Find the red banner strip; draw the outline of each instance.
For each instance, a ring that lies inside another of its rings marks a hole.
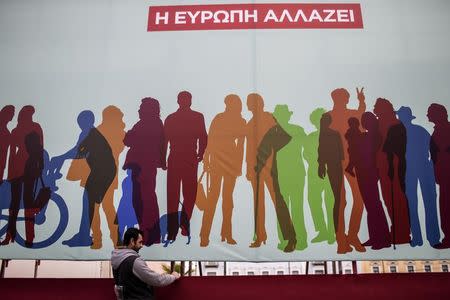
[[[363,28],[363,22],[360,4],[354,3],[301,4],[243,4],[209,5],[165,6],[149,6],[148,31],[171,31],[194,30],[222,30],[245,29],[354,29]]]

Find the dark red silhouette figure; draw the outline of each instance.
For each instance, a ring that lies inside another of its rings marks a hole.
[[[442,105],[434,103],[429,106],[427,115],[430,122],[435,124],[433,133],[431,137],[430,148],[431,158],[433,162],[436,182],[439,186],[439,202],[440,208],[441,228],[444,234],[444,238],[441,243],[433,247],[440,249],[450,248],[450,123],[448,120],[448,114],[446,108]]]
[[[362,127],[368,131],[356,135],[355,126],[359,126],[359,122],[349,121],[350,128],[347,132],[346,136],[349,146],[349,157],[353,167],[349,167],[345,170],[352,175],[354,166],[358,183],[367,212],[367,218],[370,244],[374,250],[390,247],[390,237],[388,225],[379,194],[378,183],[379,180],[377,166],[377,154],[380,150],[382,145],[382,137],[379,131],[379,125],[376,116],[370,112],[365,112],[361,118]]]
[[[8,150],[10,146],[10,132],[7,127],[8,123],[12,120],[14,116],[15,110],[14,106],[8,105],[1,109],[0,114],[0,185],[3,183],[4,173],[6,166]]]
[[[159,209],[156,192],[156,182],[157,168],[161,168],[166,169],[164,153],[164,130],[162,121],[160,118],[160,106],[158,100],[149,97],[142,99],[139,111],[139,121],[127,132],[123,143],[130,148],[127,153],[126,159],[123,169],[130,169],[133,183],[132,202],[140,229],[144,232],[144,244],[149,246],[155,243],[160,243]]]
[[[16,223],[21,200],[23,196],[25,212],[26,246],[31,248],[34,237],[34,221],[36,212],[33,206],[34,200],[34,189],[36,181],[42,174],[43,166],[43,133],[40,125],[33,121],[32,117],[35,111],[34,107],[29,105],[23,107],[19,113],[17,126],[12,130],[10,138],[10,154],[8,166],[8,179],[11,184],[11,202],[9,212],[7,235],[4,241],[2,241],[2,245],[8,244],[14,242],[16,234]]]
[[[355,166],[356,162],[355,160],[357,156],[356,154],[358,150],[360,140],[362,133],[359,128],[360,124],[358,118],[352,117],[348,119],[349,128],[345,134],[345,138],[347,142],[348,146],[348,153],[349,157],[347,166],[345,170],[348,173],[352,176],[355,176],[353,170]]]
[[[344,220],[344,210],[341,196],[341,192],[343,185],[343,169],[342,165],[344,158],[344,153],[342,141],[339,132],[330,128],[332,121],[331,115],[328,112],[322,115],[320,123],[319,145],[318,152],[318,164],[319,162],[318,173],[319,177],[323,179],[327,173],[328,175],[330,183],[335,199],[333,211],[335,230],[337,233],[343,230],[340,220]],[[338,246],[337,253],[342,254],[349,252],[353,250],[348,243],[342,243],[338,241]]]
[[[396,118],[396,114],[390,101],[382,98],[377,98],[374,108],[374,112],[379,119],[380,131],[382,138],[382,149],[378,152],[377,165],[379,171],[381,187],[383,198],[391,220],[391,232],[393,244],[404,244],[410,242],[410,230],[408,204],[405,192],[406,158],[406,146],[407,142],[406,129],[402,123]]]
[[[203,115],[190,109],[192,96],[188,91],[183,91],[178,94],[178,99],[179,109],[167,117],[164,123],[164,129],[166,141],[164,153],[166,153],[168,144],[170,144],[170,153],[168,158],[167,191],[168,231],[168,240],[175,240],[180,226],[182,230],[182,235],[189,236],[190,226],[190,219],[195,202],[197,190],[197,175],[198,163],[202,160],[207,144],[207,134]],[[182,210],[180,224],[178,218],[178,210],[181,203]],[[180,189],[182,185],[183,199],[182,205],[180,199]]]

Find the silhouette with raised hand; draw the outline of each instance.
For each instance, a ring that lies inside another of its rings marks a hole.
[[[307,246],[307,234],[305,226],[304,213],[304,191],[306,172],[303,159],[303,150],[306,140],[306,133],[302,127],[289,123],[291,117],[293,112],[289,110],[288,105],[276,105],[273,115],[279,125],[291,138],[290,142],[276,152],[276,159],[278,174],[278,180],[279,188],[290,214],[295,230],[297,243],[296,250],[304,250]],[[278,248],[282,250],[286,247],[287,243],[284,238],[281,228],[278,222],[278,233],[279,241]]]
[[[311,124],[315,126],[316,130],[307,135],[304,145],[304,150],[303,155],[308,164],[308,169],[307,173],[308,179],[308,200],[314,224],[315,230],[318,234],[310,241],[313,243],[327,241],[329,245],[335,243],[335,231],[333,215],[334,198],[330,183],[327,174],[322,180],[318,175],[318,152],[319,142],[320,120],[323,114],[327,112],[322,108],[316,108],[310,115]],[[325,212],[323,211],[322,206],[324,202],[325,208]]]
[[[334,104],[332,110],[328,112],[330,114],[332,121],[330,128],[339,132],[343,145],[343,149],[348,149],[347,142],[344,137],[348,127],[347,123],[350,118],[355,118],[360,119],[366,108],[364,91],[364,87],[360,90],[356,87],[357,96],[359,103],[357,111],[346,107],[349,102],[350,95],[346,89],[340,88],[332,91],[331,96]],[[346,249],[348,244],[352,245],[357,252],[365,252],[364,246],[362,246],[358,236],[363,212],[363,202],[356,178],[343,171],[343,175],[347,180],[350,186],[352,194],[353,202],[347,236],[345,229],[345,219],[337,220],[340,225],[336,232],[336,241],[340,244],[342,249]],[[342,183],[340,202],[340,210],[343,211],[338,215],[344,219],[344,212],[347,201],[344,181]],[[349,162],[347,151],[344,151],[344,157],[343,166],[347,166]]]
[[[336,231],[336,237],[343,233],[344,221],[344,212],[341,195],[342,195],[341,191],[343,187],[343,168],[342,163],[344,159],[344,153],[342,141],[339,132],[330,128],[332,121],[331,115],[328,112],[322,115],[320,122],[320,128],[318,154],[318,176],[323,179],[327,173],[335,199],[333,211],[334,226]],[[345,239],[337,239],[338,246],[337,251],[338,254],[344,254],[353,250]]]
[[[160,243],[159,207],[156,192],[156,177],[158,168],[166,169],[164,150],[164,130],[162,121],[160,117],[160,105],[157,99],[148,97],[142,99],[139,111],[139,121],[126,134],[124,140],[125,145],[129,148],[123,169],[127,170],[131,170],[132,186],[132,203],[139,227],[144,233],[144,245],[149,246],[156,243]]]
[[[10,146],[10,132],[7,127],[8,123],[12,120],[14,116],[15,110],[14,106],[8,105],[3,107],[0,111],[0,186],[3,182],[4,178],[4,173],[6,166],[8,150]]]
[[[440,212],[441,226],[444,236],[442,242],[434,246],[434,248],[441,249],[445,249],[450,248],[450,164],[450,123],[448,120],[448,114],[446,108],[440,104],[434,103],[429,106],[427,116],[430,122],[435,124],[433,133],[431,137],[430,146],[430,152],[434,167],[434,171],[436,182],[439,186],[439,200]]]
[[[295,250],[297,242],[295,230],[290,217],[288,208],[281,192],[278,177],[278,168],[277,153],[291,141],[291,136],[287,134],[285,130],[275,121],[275,126],[269,129],[263,137],[257,149],[257,159],[255,168],[256,178],[256,187],[259,188],[259,179],[262,171],[267,162],[271,161],[272,164],[270,173],[272,178],[273,189],[274,193],[272,199],[275,207],[277,218],[282,236],[282,244],[287,243],[283,250],[285,252],[291,252]],[[256,211],[255,222],[258,218]],[[258,201],[259,196],[254,199]],[[272,158],[270,161],[268,157]]]
[[[15,241],[16,233],[16,223],[21,199],[23,198],[25,211],[26,247],[32,247],[32,242],[34,238],[34,222],[35,210],[33,206],[34,200],[34,188],[36,181],[41,175],[43,167],[42,152],[43,154],[43,133],[40,125],[32,120],[35,110],[33,106],[27,105],[22,108],[19,113],[17,126],[12,131],[10,137],[10,153],[8,165],[8,179],[11,185],[11,201],[9,210],[8,227],[6,236],[0,245],[5,245]]]
[[[115,247],[119,245],[118,240],[118,227],[116,221],[116,211],[114,205],[114,193],[118,186],[118,169],[116,168],[116,173],[112,183],[107,190],[101,203],[95,205],[92,225],[93,243],[91,247],[93,249],[100,249],[102,246],[102,235],[100,227],[100,217],[99,210],[101,206],[105,214],[110,234],[111,241]],[[107,141],[111,148],[115,163],[117,168],[119,161],[119,156],[124,149],[124,145],[123,140],[125,136],[125,124],[123,121],[123,114],[120,109],[115,106],[107,106],[102,113],[102,123],[97,128]]]
[[[409,219],[411,223],[411,228],[412,238],[410,243],[413,247],[422,245],[423,241],[418,213],[418,194],[417,187],[419,182],[425,211],[426,237],[431,246],[437,245],[440,240],[440,233],[437,212],[437,200],[436,185],[432,163],[430,159],[430,143],[431,137],[424,127],[411,123],[415,118],[412,114],[411,108],[403,106],[397,111],[398,117],[405,127],[407,136],[406,155],[406,180],[405,180],[409,211]]]
[[[62,244],[71,247],[75,247],[92,246],[92,239],[90,235],[89,203],[88,192],[86,188],[86,183],[90,172],[89,167],[85,159],[77,159],[78,150],[82,141],[88,136],[90,131],[94,129],[95,117],[92,111],[88,110],[83,110],[77,117],[77,123],[81,131],[75,146],[70,149],[65,153],[61,155],[52,158],[50,164],[51,166],[50,173],[59,173],[63,165],[64,161],[69,159],[72,160],[68,171],[66,177],[69,181],[80,181],[80,186],[84,188],[82,200],[82,207],[80,225],[77,233],[68,240],[63,241]]]
[[[191,110],[192,96],[188,91],[183,91],[178,94],[178,99],[179,109],[167,117],[164,123],[165,141],[166,141],[164,153],[166,153],[168,144],[170,144],[170,153],[168,158],[167,181],[168,241],[174,241],[178,233],[180,226],[182,236],[190,236],[190,220],[195,203],[197,190],[197,177],[198,163],[202,161],[207,144],[207,134],[203,115],[201,113]],[[182,210],[180,222],[178,216],[178,210],[181,204]],[[183,192],[183,202],[180,201],[180,188]]]
[[[203,159],[204,169],[210,177],[210,184],[207,203],[204,210],[200,235],[201,240],[200,247],[206,247],[209,243],[209,236],[219,196],[222,188],[222,215],[221,240],[225,241],[229,244],[236,244],[232,234],[233,192],[237,177],[242,175],[242,169],[245,135],[246,120],[241,117],[242,107],[241,99],[236,95],[232,94],[225,97],[225,111],[215,116],[210,126],[208,137],[208,144]]]
[[[373,251],[374,250],[390,247],[390,238],[388,225],[379,194],[378,185],[377,154],[380,150],[382,145],[382,137],[379,131],[379,125],[376,116],[370,112],[365,112],[361,118],[362,127],[367,131],[362,133],[357,133],[359,125],[354,121],[349,122],[350,128],[346,136],[349,146],[349,160],[351,164],[348,168],[351,171],[355,170],[357,179],[367,212],[367,218],[369,237]]]
[[[356,89],[359,105],[357,110],[349,109],[346,107],[349,102],[350,95],[346,89],[340,88],[332,91],[331,96],[334,104],[332,110],[328,112],[330,114],[332,121],[330,128],[339,132],[344,149],[348,148],[347,142],[344,137],[347,128],[348,120],[353,117],[359,119],[366,108],[365,101],[364,88]],[[339,244],[344,245],[340,248],[345,249],[347,244],[352,245],[356,251],[365,252],[364,246],[362,246],[358,236],[363,210],[363,202],[356,178],[343,171],[343,178],[346,178],[350,186],[353,198],[353,202],[347,236],[345,233],[345,219],[337,220],[340,225],[336,232],[336,239]],[[344,181],[342,181],[342,184],[340,200],[340,209],[342,212],[338,215],[344,219],[344,212],[347,201]],[[347,166],[349,161],[347,151],[344,151],[344,157],[343,166]]]
[[[382,195],[391,220],[391,235],[393,244],[404,244],[410,242],[410,230],[408,204],[405,191],[406,158],[405,160],[407,139],[405,127],[396,117],[392,104],[389,100],[382,98],[377,98],[374,108],[374,112],[379,120],[380,131],[382,138],[382,149],[378,152],[377,167],[379,171]]]

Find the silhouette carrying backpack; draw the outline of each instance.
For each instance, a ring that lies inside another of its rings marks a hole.
[[[45,186],[44,182],[41,174],[40,179],[41,183],[41,187],[39,191],[36,196],[36,191],[38,183],[36,180],[36,182],[34,191],[35,199],[35,205],[34,205],[36,209],[40,210],[46,205],[47,205],[50,199],[51,193],[50,187]]]

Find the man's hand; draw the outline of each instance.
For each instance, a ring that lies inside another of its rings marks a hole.
[[[364,88],[363,86],[360,91],[357,87],[356,89],[357,93],[357,97],[360,102],[364,102],[365,101]]]
[[[179,279],[180,278],[180,274],[176,272],[172,272],[171,275],[175,276],[176,279]]]

